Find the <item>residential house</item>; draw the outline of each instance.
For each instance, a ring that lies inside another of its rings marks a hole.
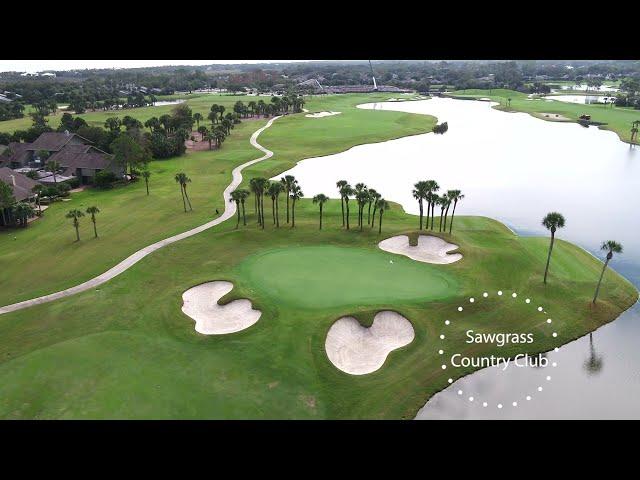
[[[114,162],[113,156],[93,146],[91,141],[79,135],[66,131],[64,132],[46,132],[42,134],[32,143],[11,142],[5,152],[0,155],[0,166],[9,167],[15,169],[28,167],[37,169],[44,168],[47,162],[56,161],[60,166],[60,175],[70,177],[77,177],[82,184],[93,183],[96,174],[103,170],[109,170],[121,177],[125,171]],[[41,179],[45,184],[47,180]],[[47,152],[46,156],[41,152]]]
[[[6,183],[11,187],[15,201],[20,202],[26,201],[31,202],[35,201],[36,195],[32,189],[39,183],[24,175],[6,167],[0,167],[0,181]],[[0,213],[0,227],[6,223],[4,219],[8,219],[11,217],[8,211],[10,207],[3,209],[6,211]]]

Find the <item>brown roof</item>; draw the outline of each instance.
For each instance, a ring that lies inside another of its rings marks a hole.
[[[40,150],[57,151],[63,148],[72,138],[77,137],[88,143],[92,143],[90,141],[74,133],[56,132],[43,132],[27,149],[36,151]]]
[[[36,181],[31,179],[24,175],[6,167],[2,167],[0,170],[0,180],[8,184],[13,190],[13,195],[17,201],[22,201],[34,195],[32,190],[34,186],[39,185]]]
[[[63,174],[71,174],[75,173],[75,169],[78,168],[94,170],[103,170],[108,168],[112,162],[112,156],[108,154],[103,153],[96,149],[92,149],[83,153],[79,153],[74,156],[66,158],[65,163],[59,162],[64,169]]]
[[[67,145],[60,150],[51,155],[48,159],[48,161],[55,161],[59,163],[63,167],[68,165],[77,155],[81,153],[85,153],[92,148],[90,145],[74,144],[76,145]]]
[[[27,143],[15,142],[10,142],[7,149],[0,155],[0,167],[10,165],[12,161],[18,161],[22,156],[28,149],[31,144]]]

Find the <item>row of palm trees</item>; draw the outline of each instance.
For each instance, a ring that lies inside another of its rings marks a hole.
[[[342,222],[343,226],[348,230],[350,229],[350,210],[349,201],[353,196],[358,207],[358,226],[361,232],[364,226],[364,215],[365,207],[367,210],[367,225],[373,228],[375,221],[376,212],[378,212],[379,218],[379,233],[381,233],[382,217],[383,213],[390,208],[390,204],[375,189],[367,187],[364,183],[357,183],[354,188],[345,180],[340,180],[335,183],[341,197]]]
[[[565,218],[561,213],[555,212],[550,212],[542,219],[542,225],[550,231],[551,236],[547,260],[543,279],[543,283],[547,284],[547,279],[555,237],[557,229],[565,227]],[[606,259],[603,266],[596,288],[592,302],[594,305],[596,303],[604,274],[609,263],[613,257],[614,253],[620,254],[623,252],[623,248],[621,244],[613,240],[607,240],[602,243],[600,249],[607,252]]]
[[[79,227],[80,225],[79,219],[86,214],[80,210],[76,209],[71,209],[73,210],[69,210],[65,216],[67,218],[72,219],[72,223],[76,233],[76,241],[80,241]],[[98,238],[97,228],[96,223],[96,216],[100,211],[97,206],[91,206],[86,209],[86,213],[91,215],[91,220],[93,224],[94,238]]]
[[[440,216],[439,231],[446,233],[449,209],[453,203],[453,207],[451,217],[449,224],[449,233],[452,233],[453,222],[456,208],[458,203],[466,197],[458,190],[449,190],[441,195],[436,194],[441,189],[436,180],[426,180],[415,183],[412,192],[413,197],[418,201],[419,207],[419,229],[423,230],[424,208],[424,203],[427,202],[426,228],[429,229],[434,230],[434,226],[435,210],[436,206],[440,206]]]

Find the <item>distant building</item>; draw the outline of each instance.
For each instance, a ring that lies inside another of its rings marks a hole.
[[[113,156],[93,146],[91,141],[74,133],[64,132],[44,132],[33,143],[27,143],[11,142],[8,147],[0,156],[0,167],[7,167],[16,169],[28,167],[34,169],[43,168],[48,161],[56,161],[60,166],[60,172],[62,176],[75,177],[83,184],[93,183],[96,174],[103,170],[111,171],[120,177],[124,175],[123,169],[114,163]],[[44,150],[48,153],[45,159],[40,156]],[[48,183],[48,179],[44,177],[39,180],[44,183]]]

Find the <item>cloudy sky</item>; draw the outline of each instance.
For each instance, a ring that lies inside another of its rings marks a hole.
[[[133,68],[140,67],[190,65],[229,64],[282,63],[289,63],[293,60],[0,60],[0,72],[5,71],[18,71],[37,72],[45,70],[69,70],[84,69],[107,68]]]

